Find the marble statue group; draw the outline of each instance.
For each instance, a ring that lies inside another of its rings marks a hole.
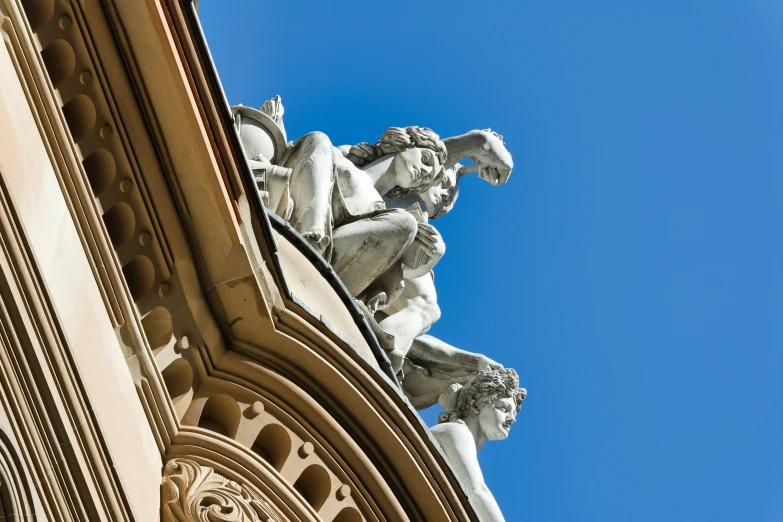
[[[519,387],[517,373],[481,354],[459,349],[426,333],[441,316],[432,270],[445,253],[445,242],[431,222],[450,212],[458,199],[460,178],[476,171],[480,178],[494,185],[506,184],[514,164],[501,136],[490,130],[474,130],[459,136],[442,139],[428,127],[390,127],[374,142],[335,146],[325,134],[316,131],[288,143],[279,96],[263,104],[260,110],[239,106],[233,108],[237,130],[266,208],[290,223],[332,267],[368,320],[412,406],[421,410],[439,402],[445,411],[432,431],[485,521],[504,520],[483,479],[475,454],[487,440],[505,439],[527,392]],[[459,163],[471,159],[471,166]]]

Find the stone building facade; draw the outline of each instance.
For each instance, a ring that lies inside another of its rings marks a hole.
[[[0,519],[49,521],[152,520],[183,521],[460,521],[479,520],[469,498],[425,425],[402,393],[367,319],[327,263],[284,221],[264,211],[234,128],[234,123],[201,34],[195,5],[185,0],[0,0],[0,325]]]

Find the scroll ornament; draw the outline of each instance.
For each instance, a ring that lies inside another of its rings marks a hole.
[[[161,492],[162,508],[162,521],[167,522],[284,522],[284,519],[270,503],[254,490],[222,476],[209,467],[202,466],[190,459],[173,459],[165,465]]]

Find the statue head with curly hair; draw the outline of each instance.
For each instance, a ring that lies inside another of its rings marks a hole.
[[[396,186],[384,195],[391,198],[424,192],[435,183],[439,182],[447,155],[446,147],[437,134],[430,129],[413,126],[403,128],[397,127],[388,128],[382,135],[380,140],[373,144],[365,143],[360,143],[351,147],[345,157],[355,165],[360,168],[370,164],[381,158],[391,154],[397,154],[400,160],[398,164],[400,169],[409,169],[413,175],[411,181],[404,186],[400,185]]]
[[[453,384],[441,396],[439,401],[445,412],[441,413],[438,419],[439,423],[455,422],[465,424],[473,431],[481,432],[487,440],[500,440],[506,438],[527,393],[524,388],[519,388],[519,379],[514,369],[502,368],[497,370],[482,372],[464,385]]]

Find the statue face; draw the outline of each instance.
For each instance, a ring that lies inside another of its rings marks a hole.
[[[516,412],[516,404],[514,400],[510,398],[499,398],[492,403],[485,405],[480,411],[478,415],[480,426],[488,440],[502,440],[508,437],[511,425],[515,422]]]
[[[445,214],[446,206],[450,206],[454,191],[454,187],[456,183],[456,173],[454,169],[445,169],[441,182],[434,185],[421,195],[424,201],[428,215],[432,218]]]
[[[391,167],[395,173],[396,185],[400,187],[407,188],[416,187],[431,182],[441,169],[440,160],[432,150],[423,148],[412,148],[395,154]]]

